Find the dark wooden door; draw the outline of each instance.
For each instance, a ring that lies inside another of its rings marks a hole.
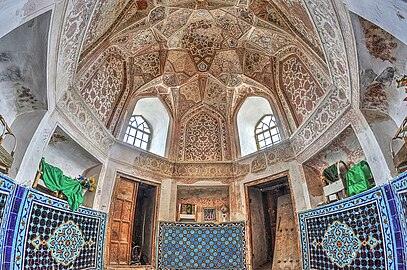
[[[109,265],[129,265],[131,257],[132,239],[134,216],[135,207],[137,198],[137,194],[139,183],[119,177],[117,181],[111,206],[110,213],[110,228],[109,232],[110,236],[109,247]]]
[[[290,194],[279,197],[278,198],[277,217],[276,236],[275,245],[272,270],[294,270],[301,269],[300,260],[297,242],[298,236],[297,238],[298,233],[295,226],[294,212]]]

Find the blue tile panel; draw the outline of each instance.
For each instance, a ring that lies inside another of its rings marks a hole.
[[[406,218],[407,180],[407,173],[396,179],[398,184],[402,180],[406,185],[405,193],[400,193],[396,197],[394,183],[383,185],[347,199],[311,210],[299,213],[299,226],[304,270],[316,269],[320,270],[345,269],[358,269],[362,270],[379,269],[387,270],[398,269],[405,269],[405,230],[400,219],[401,209],[404,209],[404,221]]]
[[[399,253],[402,253],[403,257],[404,257],[403,264],[399,269],[407,269],[407,223],[406,224],[407,218],[407,172],[398,177],[391,181],[391,185],[395,195],[394,198],[394,202],[397,214],[398,215],[394,215],[393,219],[399,220],[400,226],[399,230],[402,232],[397,232],[399,240],[403,239],[404,249],[399,248]]]
[[[1,243],[0,256],[1,260],[0,269],[14,270],[23,269],[103,269],[104,242],[107,214],[82,207],[73,213],[66,202],[14,184],[12,180],[0,174],[0,179],[3,183],[0,189],[0,214],[4,213],[2,219],[7,221],[7,225],[2,222],[0,226],[6,226],[6,230],[1,229],[0,236]],[[5,208],[1,203],[6,193],[2,188],[8,185],[15,188],[7,194],[8,201]]]
[[[246,269],[246,253],[245,230],[245,223],[241,222],[231,223],[226,223],[218,225],[203,223],[183,223],[161,222],[159,227],[157,257],[158,269],[232,269],[236,270],[241,269]]]
[[[0,234],[0,269],[1,267],[1,262],[6,259],[6,255],[10,255],[2,251],[6,249],[7,227],[9,223],[10,214],[12,207],[13,200],[16,189],[16,185],[14,184],[12,180],[6,177],[0,177]]]

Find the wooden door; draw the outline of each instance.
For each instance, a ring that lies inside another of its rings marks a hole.
[[[275,246],[273,259],[273,263],[272,270],[294,270],[301,269],[300,260],[297,242],[298,236],[297,238],[298,233],[296,229],[294,216],[294,212],[290,194],[278,197],[277,219],[276,234]]]
[[[132,239],[134,216],[135,207],[137,198],[137,194],[139,183],[119,177],[117,181],[110,211],[110,228],[109,232],[110,236],[109,247],[109,265],[129,265],[131,257]]]

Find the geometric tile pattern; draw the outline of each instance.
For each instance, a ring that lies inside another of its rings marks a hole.
[[[338,202],[307,211],[299,213],[299,225],[303,258],[303,269],[331,270],[336,269],[359,269],[363,270],[374,269],[398,269],[398,263],[400,259],[397,254],[396,236],[393,227],[398,228],[397,221],[392,220],[392,210],[389,206],[388,200],[392,195],[386,192],[389,188],[379,187],[369,191]]]
[[[160,222],[157,257],[158,265],[157,269],[240,269],[246,269],[246,253],[245,230],[245,223],[241,222],[227,223],[218,225],[210,224]]]
[[[15,192],[15,185],[11,179],[1,174],[0,175],[0,269],[4,268],[2,263],[7,256],[11,253],[7,252],[7,246],[6,241],[7,233],[6,235],[8,225],[9,225],[11,214],[12,203]]]
[[[391,181],[391,185],[394,193],[395,194],[394,203],[396,205],[396,209],[397,215],[394,215],[393,219],[398,219],[400,224],[399,232],[396,232],[396,238],[398,241],[398,253],[402,255],[404,264],[400,269],[407,269],[407,171],[397,177]]]
[[[27,205],[30,205],[28,214],[21,217],[20,225],[26,224],[26,233],[18,235],[17,248],[16,256],[22,256],[21,269],[102,269],[104,239],[100,236],[104,234],[105,221],[105,215],[101,215],[97,216],[95,212],[87,209],[82,209],[74,213],[65,207],[65,202],[47,199],[46,204],[41,200],[46,198],[44,195],[30,191],[27,197]],[[95,213],[92,216],[87,214],[91,212]]]
[[[372,250],[378,245],[378,240],[371,236],[368,237],[368,239],[362,242],[355,234],[354,230],[345,224],[338,221],[334,221],[328,228],[325,233],[322,243],[314,240],[313,244],[315,248],[321,246],[330,260],[338,266],[344,268],[342,267],[348,266],[355,260],[358,255],[362,246],[369,246],[370,250]]]
[[[14,184],[11,180],[0,174],[0,213],[3,219],[0,225],[0,258],[2,262],[0,269],[14,270],[31,269],[103,269],[104,245],[104,240],[107,216],[106,213],[80,207],[74,214],[66,202]],[[10,200],[4,205],[5,198]],[[9,186],[8,195],[5,186]]]
[[[0,193],[0,220],[2,219],[4,214],[7,200],[8,196],[8,194]]]

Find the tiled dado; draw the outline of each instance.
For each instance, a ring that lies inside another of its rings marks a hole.
[[[319,269],[317,270],[356,269],[364,270],[377,269],[389,270],[398,269],[406,270],[405,259],[405,245],[407,238],[403,228],[406,218],[407,180],[407,173],[395,179],[389,184],[375,188],[363,193],[344,200],[311,210],[299,213],[299,224],[304,270]]]
[[[157,257],[157,269],[163,269],[167,270],[172,269],[219,269],[217,270],[230,269],[239,270],[246,269],[246,253],[245,230],[245,222],[240,222],[224,223],[217,225],[210,223],[187,223],[161,222],[159,227]]]
[[[398,235],[397,238],[401,239],[403,236],[405,249],[404,252],[404,269],[407,269],[407,172],[406,174],[401,175],[393,180],[391,184],[393,188],[395,196],[394,197],[394,202],[396,205],[398,214],[397,218],[399,219],[401,227],[402,236]]]
[[[107,215],[104,213],[81,207],[73,213],[66,202],[17,185],[9,178],[0,173],[0,213],[2,221],[0,225],[0,256],[1,260],[0,269],[8,270],[29,269],[103,269],[103,263],[104,239]]]

